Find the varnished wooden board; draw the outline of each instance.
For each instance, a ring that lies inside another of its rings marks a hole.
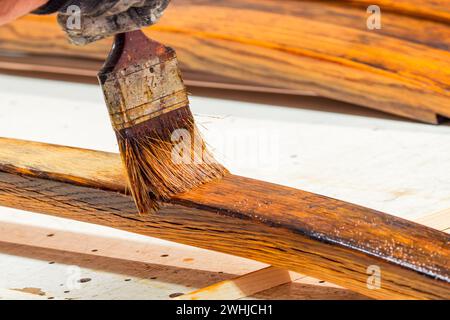
[[[146,31],[148,35],[176,49],[180,58],[182,68],[186,79],[213,86],[232,86],[290,93],[317,95],[361,105],[430,123],[438,123],[438,115],[450,117],[450,28],[448,23],[435,21],[406,15],[416,7],[425,12],[445,12],[445,2],[412,2],[409,7],[388,1],[383,5],[390,8],[382,13],[382,29],[370,31],[366,27],[367,12],[362,7],[349,5],[349,1],[334,2],[287,0],[247,0],[243,1],[179,0],[173,3],[159,23]],[[69,68],[75,58],[100,63],[110,48],[110,41],[101,41],[85,47],[76,47],[69,45],[52,17],[39,17],[31,16],[2,27],[0,34],[0,51],[5,53],[18,52],[50,57],[65,57]],[[0,67],[6,69],[20,68],[21,62],[29,67],[32,57],[8,57]],[[79,67],[72,67],[73,73],[95,74],[98,65],[80,63]],[[60,73],[64,63],[56,68]],[[55,70],[55,66],[50,65],[48,70]],[[436,14],[426,13],[431,18]]]
[[[232,175],[178,196],[170,203],[164,204],[159,212],[153,215],[137,215],[135,207],[130,197],[124,193],[126,186],[118,156],[114,154],[0,138],[0,204],[7,206],[105,225],[134,232],[249,258],[328,281],[374,298],[450,299],[450,262],[449,236],[442,232],[376,211],[333,199],[290,188]],[[367,287],[367,268],[374,265],[380,267],[382,274],[381,288],[372,290]]]
[[[367,6],[375,4],[386,10],[387,10],[404,14],[411,16],[415,16],[428,19],[450,23],[450,0],[380,0],[375,2],[370,0],[347,0],[348,2],[361,5]]]
[[[270,266],[265,268],[242,275],[233,279],[228,279],[191,292],[183,295],[177,298],[179,300],[230,300],[239,299],[258,294],[275,287],[292,282],[308,283],[308,279],[305,275],[297,274]],[[436,229],[445,232],[449,233],[448,226],[450,215],[450,210],[447,210],[434,214],[427,215],[417,220],[422,224]]]

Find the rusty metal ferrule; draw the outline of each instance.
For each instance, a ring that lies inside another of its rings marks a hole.
[[[124,69],[105,74],[103,74],[105,81],[103,85],[103,90],[113,128],[117,131],[134,126],[138,124],[168,112],[188,105],[188,95],[179,70],[177,59],[174,52],[173,56],[164,58],[156,57],[146,63],[132,65]]]

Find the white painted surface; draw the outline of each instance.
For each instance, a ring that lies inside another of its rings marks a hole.
[[[219,157],[233,173],[286,185],[348,201],[411,219],[450,207],[450,151],[446,146],[450,145],[450,125],[432,126],[396,119],[339,113],[335,105],[330,105],[328,110],[305,109],[300,99],[297,109],[192,96],[191,107],[209,143]],[[98,226],[24,212],[0,207],[0,298],[27,298],[29,293],[11,289],[40,288],[46,296],[31,295],[36,298],[167,298],[170,293],[188,291],[198,285],[208,284],[262,267],[259,263]],[[0,75],[0,136],[39,141],[116,152],[117,148],[99,86],[14,77]],[[68,280],[67,267],[78,258],[93,260],[81,267],[81,273],[93,279],[74,290],[68,290],[65,285]],[[164,275],[168,268],[173,271],[181,267],[182,277],[167,277],[163,282],[149,277],[157,271]],[[47,253],[29,254],[30,246],[17,247],[10,242],[56,249]],[[120,242],[128,243],[131,249],[147,246],[149,250],[126,257],[127,251]],[[94,268],[96,262],[118,266],[107,271]],[[158,253],[169,250],[177,259],[162,259]],[[127,260],[144,262],[134,271]],[[190,271],[198,268],[206,272],[197,277]],[[195,265],[182,260],[187,257],[195,256]],[[92,248],[103,246],[98,252],[91,252]],[[49,264],[51,258],[57,258],[59,262]],[[55,237],[46,237],[47,232],[55,233]],[[78,235],[79,241],[71,241]]]

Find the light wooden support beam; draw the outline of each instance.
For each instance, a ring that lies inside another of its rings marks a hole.
[[[127,187],[118,155],[109,153],[9,139],[0,138],[0,204],[6,206],[109,226],[133,232],[245,257],[328,281],[374,298],[403,299],[450,299],[450,252],[448,235],[424,226],[356,205],[295,189],[232,175],[173,198],[170,203],[165,203],[156,215],[138,215],[131,197],[125,191]],[[369,289],[367,285],[367,268],[374,265],[380,267],[382,280],[380,289]]]
[[[450,208],[445,210],[444,210],[430,214],[415,220],[416,222],[444,232],[450,233]]]
[[[217,283],[181,296],[177,297],[177,300],[235,300],[250,296],[260,292],[298,279],[305,276],[291,272],[287,270],[270,266],[259,270],[255,271],[233,279],[222,281]]]

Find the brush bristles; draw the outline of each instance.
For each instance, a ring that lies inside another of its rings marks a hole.
[[[158,207],[158,201],[168,200],[176,194],[185,192],[202,184],[222,177],[228,172],[222,165],[217,162],[206,148],[203,139],[199,133],[188,106],[169,112],[130,128],[117,132],[119,146],[123,161],[126,167],[132,194],[140,213],[154,212]]]

